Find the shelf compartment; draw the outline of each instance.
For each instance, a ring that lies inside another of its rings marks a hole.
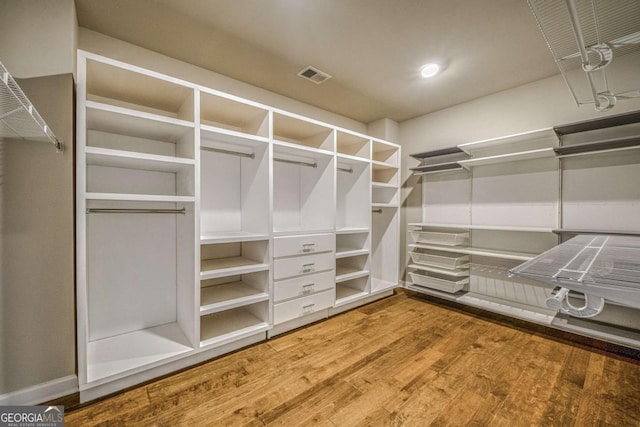
[[[472,142],[458,145],[463,151],[473,158],[485,158],[496,157],[507,154],[514,155],[520,154],[524,152],[530,152],[559,146],[558,145],[558,137],[552,128],[546,128],[535,130],[511,135]]]
[[[339,283],[363,277],[369,276],[370,272],[367,270],[360,270],[356,268],[344,267],[339,267],[336,271],[336,283]]]
[[[189,171],[195,166],[195,161],[191,159],[142,153],[135,153],[128,151],[110,149],[93,147],[87,147],[85,150],[87,164],[90,165],[121,168],[175,173]]]
[[[216,346],[220,346],[257,334],[266,332],[269,328],[269,324],[264,319],[267,317],[263,314],[268,309],[265,301],[249,306],[237,308],[216,313],[201,317],[200,332],[200,347]]]
[[[412,237],[416,243],[424,243],[451,246],[456,246],[465,245],[469,237],[469,233],[451,233],[428,231],[411,231]]]
[[[86,68],[87,76],[87,92],[89,100],[97,100],[117,106],[123,106],[137,110],[190,121],[194,121],[193,89],[176,79],[153,72],[130,66],[126,68],[93,59],[88,59]]]
[[[200,315],[203,316],[218,312],[269,300],[269,294],[266,292],[268,280],[268,274],[265,270],[265,272],[243,275],[239,281],[235,281],[224,283],[203,284],[201,288],[200,307]]]
[[[335,307],[353,302],[368,296],[369,294],[369,278],[365,276],[366,277],[354,278],[336,284],[336,296]]]
[[[457,280],[451,280],[447,278],[447,276],[436,273],[429,273],[428,275],[420,274],[413,272],[408,272],[414,285],[430,288],[449,293],[455,293],[461,290],[469,283],[469,279],[465,278]]]
[[[382,187],[378,187],[374,185],[372,188],[372,204],[380,203],[392,205],[397,205],[399,197],[399,189],[394,186]]]
[[[463,150],[457,146],[453,147],[450,147],[442,149],[433,150],[410,154],[410,157],[421,160],[428,158],[443,156],[454,154],[463,153]]]
[[[467,169],[473,167],[493,164],[536,159],[549,158],[554,157],[556,154],[553,148],[544,148],[540,149],[513,153],[496,155],[492,156],[467,159],[459,161],[460,166]]]
[[[0,139],[5,138],[9,138],[22,139],[51,142],[59,152],[63,150],[63,146],[62,142],[58,140],[54,134],[8,71],[0,61]]]
[[[463,268],[464,265],[468,265],[470,261],[470,257],[467,255],[433,251],[428,253],[418,252],[413,251],[409,253],[414,263],[422,265],[445,268],[446,269],[458,269]]]
[[[338,283],[361,277],[365,277],[369,275],[369,258],[368,254],[364,254],[358,256],[335,259],[336,275],[336,283]]]
[[[368,227],[370,223],[370,169],[369,164],[358,161],[349,161],[338,157],[337,162],[336,209],[336,226],[340,228],[343,227]]]
[[[370,242],[370,235],[367,231],[362,233],[340,234],[336,235],[336,258],[344,258],[369,254]]]
[[[624,137],[598,141],[561,146],[554,149],[556,155],[560,157],[594,154],[633,149],[640,149],[640,137],[636,136]]]
[[[87,382],[92,382],[107,378],[115,375],[150,367],[157,363],[161,363],[193,350],[178,324],[173,322],[153,327],[89,342],[87,352]]]
[[[385,166],[373,163],[372,164],[372,183],[376,183],[392,185],[397,187],[399,184],[399,169],[395,167]]]
[[[383,141],[374,139],[372,147],[372,161],[393,166],[399,166],[400,161],[399,154],[399,146]]]
[[[467,247],[452,247],[418,244],[410,244],[409,247],[411,248],[431,250],[446,252],[451,252],[459,254],[473,255],[496,258],[512,260],[527,261],[534,258],[537,254],[519,252],[515,251],[503,251],[491,249]]]
[[[339,227],[337,228],[336,229],[336,234],[339,235],[358,234],[363,233],[367,233],[370,231],[369,227]]]
[[[210,244],[201,246],[201,268],[200,279],[205,280],[269,270],[270,266],[268,260],[268,251],[269,243],[267,239],[263,241],[257,241],[230,243]]]
[[[200,99],[201,101],[201,124],[217,128],[234,131],[238,133],[268,138],[269,134],[268,123],[268,111],[264,108],[248,103],[243,102],[204,91],[201,91]]]
[[[237,231],[223,231],[219,232],[209,232],[201,233],[200,240],[201,245],[210,244],[227,243],[257,241],[269,239],[269,234],[265,234]]]
[[[369,249],[361,249],[342,247],[338,247],[336,250],[336,259],[345,258],[363,255],[369,254]]]
[[[460,266],[453,270],[425,265],[415,264],[409,264],[408,267],[411,268],[424,271],[436,273],[442,275],[454,277],[468,277],[469,275],[470,264],[464,264]]]
[[[298,116],[292,116],[279,113],[273,113],[273,139],[307,147],[325,150],[331,152],[335,152],[334,142],[335,138],[333,129],[312,121],[306,120]]]
[[[370,139],[362,136],[338,130],[336,133],[336,148],[337,153],[343,154],[369,160],[371,156],[370,153]]]

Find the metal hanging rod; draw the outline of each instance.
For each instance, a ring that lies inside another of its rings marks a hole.
[[[183,214],[183,216],[186,212],[185,208],[177,209],[147,209],[125,208],[87,208],[86,211],[87,214],[92,213],[119,213],[142,214]]]
[[[353,173],[353,168],[349,168],[337,166],[337,170],[340,171],[348,173]]]
[[[378,209],[372,209],[372,213],[378,213],[380,214],[384,211],[380,208]]]
[[[252,153],[247,153],[228,150],[217,148],[207,147],[201,146],[201,150],[226,154],[232,155],[249,158],[254,159],[256,154]]]
[[[317,167],[317,163],[316,162],[310,163],[311,162],[306,162],[290,160],[286,159],[274,158],[273,160],[278,162],[298,165],[316,168]]]

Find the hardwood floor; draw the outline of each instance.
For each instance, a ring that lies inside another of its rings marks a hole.
[[[334,426],[382,425],[525,426],[533,425],[564,426],[640,426],[640,363],[636,360],[591,349],[540,333],[415,298],[400,293],[391,297],[143,386],[67,413],[66,426],[110,425],[207,426],[315,425]]]

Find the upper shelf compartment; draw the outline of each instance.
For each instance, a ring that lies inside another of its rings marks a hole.
[[[395,167],[399,167],[399,149],[397,145],[389,143],[384,141],[378,140],[373,140],[372,153],[372,158],[373,162],[382,165]]]
[[[334,146],[334,131],[330,128],[309,120],[300,117],[278,113],[273,113],[273,138],[279,141],[327,151],[332,153],[335,151]]]
[[[205,125],[210,131],[216,131],[219,135],[217,139],[223,138],[229,142],[234,142],[243,136],[269,138],[268,117],[268,111],[259,106],[238,100],[202,91],[200,96],[201,108],[201,124]]]
[[[5,138],[13,138],[34,140],[51,141],[59,152],[63,150],[63,144],[56,137],[4,66],[0,62],[0,78],[2,82],[0,85],[0,139]]]
[[[337,153],[369,160],[370,158],[370,139],[354,134],[349,133],[342,131],[337,131],[336,135],[337,147]]]
[[[104,60],[87,58],[86,77],[87,100],[141,112],[192,122],[194,118],[194,112],[193,89],[183,84],[180,80],[149,71],[130,66],[124,68],[117,65],[117,61]]]

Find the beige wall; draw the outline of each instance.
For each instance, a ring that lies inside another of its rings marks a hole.
[[[583,120],[640,109],[640,99],[626,100],[620,101],[616,107],[605,114],[595,111],[593,106],[576,106],[561,76],[552,77],[504,91],[400,123],[400,142],[403,150],[402,169],[402,198],[403,202],[402,217],[402,227],[405,231],[407,222],[420,222],[422,197],[419,178],[411,175],[409,168],[418,165],[417,160],[409,157],[410,153],[454,146],[458,144],[507,135]],[[637,80],[638,63],[626,69],[619,77]],[[407,237],[406,233],[401,233],[402,237],[401,265],[405,265]]]
[[[0,0],[0,60],[15,78],[27,78],[39,76],[73,73],[75,69],[75,51],[77,36],[77,22],[73,0]]]
[[[160,54],[120,40],[80,27],[79,31],[78,48],[84,50],[145,68],[231,94],[277,108],[292,112],[341,127],[365,134],[367,129],[365,124],[309,105],[275,93],[256,87],[225,76]]]

